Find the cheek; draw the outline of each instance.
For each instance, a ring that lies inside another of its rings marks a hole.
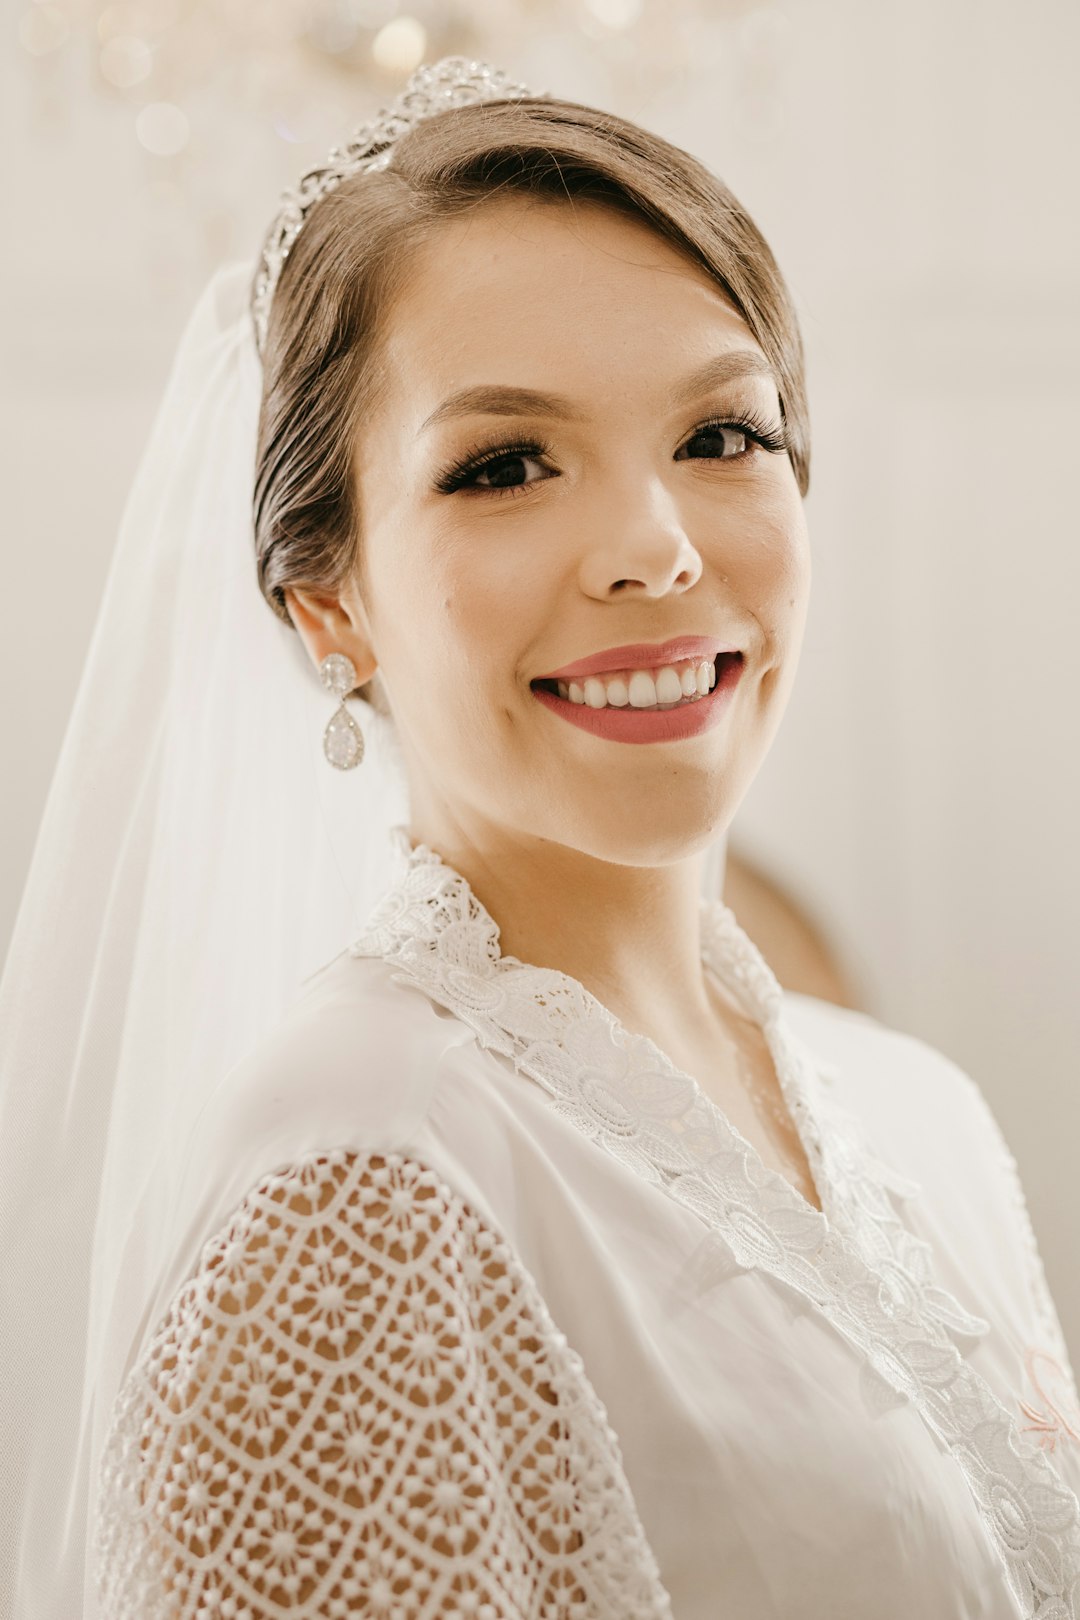
[[[747,509],[742,521],[727,524],[718,559],[721,576],[733,598],[756,618],[768,640],[782,645],[799,638],[806,611],[811,575],[809,540],[801,500],[796,494],[794,502],[779,490],[774,498]]]
[[[778,624],[794,634],[801,628],[807,608],[811,575],[809,546],[804,532],[796,535],[787,534],[777,543],[775,572],[769,596],[770,604]]]
[[[489,693],[508,692],[515,682],[523,685],[532,650],[543,642],[566,596],[560,598],[561,566],[550,529],[535,512],[528,524],[513,521],[493,503],[489,508],[480,502],[462,518],[460,508],[425,546],[427,576],[422,585],[425,610],[440,648],[440,660],[450,673],[457,670],[487,682]]]
[[[511,571],[502,572],[497,565],[482,566],[481,548],[462,546],[448,549],[436,559],[423,589],[424,619],[435,650],[437,666],[449,680],[463,680],[478,692],[493,692],[513,676],[521,639],[520,582]]]
[[[373,547],[370,590],[376,611],[371,622],[376,649],[401,714],[428,751],[442,749],[452,733],[455,749],[470,748],[499,721],[503,706],[491,699],[508,691],[520,665],[525,628],[522,617],[523,584],[506,547],[485,546],[483,534],[467,538],[433,530],[421,531],[414,522],[400,530],[409,536],[407,545]]]

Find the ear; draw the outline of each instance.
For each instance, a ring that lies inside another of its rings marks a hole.
[[[317,670],[325,656],[335,652],[345,653],[357,669],[357,685],[362,685],[371,679],[377,667],[366,612],[351,581],[345,592],[337,596],[300,587],[288,587],[284,592],[284,600],[291,619]]]

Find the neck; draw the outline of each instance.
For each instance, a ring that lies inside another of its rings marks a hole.
[[[700,895],[704,854],[698,854],[661,867],[619,866],[562,845],[517,836],[502,829],[485,828],[482,837],[460,825],[427,827],[427,817],[414,817],[409,830],[414,842],[426,842],[463,877],[499,927],[501,952],[532,965],[557,969],[578,980],[628,1028],[643,1033],[672,1031],[703,1033],[716,1025],[716,1009],[701,960]]]

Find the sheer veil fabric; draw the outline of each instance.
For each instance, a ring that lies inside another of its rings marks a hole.
[[[322,755],[322,732],[337,702],[322,687],[298,636],[276,618],[258,591],[252,532],[252,496],[261,371],[248,299],[256,265],[246,261],[220,267],[202,293],[185,329],[123,516],[76,700],[54,773],[0,987],[0,1195],[4,1251],[2,1275],[3,1464],[0,1486],[0,1591],[17,1620],[67,1620],[96,1613],[85,1555],[88,1514],[107,1419],[155,1285],[174,1247],[177,1185],[188,1130],[221,1077],[272,1026],[302,983],[350,938],[383,886],[388,830],[406,814],[403,771],[390,720],[368,709],[361,717],[368,753],[360,770],[335,772]]]
[[[88,1544],[101,1451],[114,1401],[191,1211],[181,1207],[185,1142],[221,1079],[278,1023],[304,982],[356,935],[385,886],[394,829],[409,816],[402,754],[390,718],[363,707],[366,758],[355,772],[333,771],[322,754],[322,732],[334,708],[296,634],[275,617],[257,588],[251,505],[262,374],[249,302],[256,262],[225,264],[211,277],[188,321],[126,506],[81,679],[45,806],[0,987],[0,1184],[4,1467],[0,1476],[0,1584],[6,1620],[65,1620],[97,1614]],[[715,896],[723,873],[723,845],[716,845],[703,864],[702,894]]]

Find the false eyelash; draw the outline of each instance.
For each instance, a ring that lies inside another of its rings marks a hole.
[[[437,474],[434,483],[436,489],[443,493],[450,493],[460,488],[468,477],[483,470],[486,466],[513,456],[545,456],[549,454],[548,446],[537,441],[509,441],[485,445],[474,445],[463,459],[449,466]],[[501,493],[496,488],[487,493]]]
[[[496,443],[474,445],[463,458],[440,471],[435,477],[434,486],[441,493],[451,493],[465,486],[466,480],[489,465],[514,456],[544,457],[549,454],[548,446],[538,441],[503,441]],[[742,432],[768,453],[775,454],[789,451],[789,442],[783,427],[776,429],[751,410],[738,418],[713,417],[697,425],[686,442],[702,433],[722,428]],[[529,486],[511,485],[500,488],[479,486],[485,493],[498,494],[515,493]],[[717,458],[721,460],[739,460],[745,452],[740,452],[738,456]]]
[[[747,411],[738,419],[714,417],[698,425],[690,435],[691,439],[698,434],[712,429],[725,428],[743,432],[770,454],[785,453],[791,449],[783,421],[779,428],[771,426],[769,422],[753,411]],[[741,458],[741,452],[739,457],[716,458],[726,460],[737,460]]]

